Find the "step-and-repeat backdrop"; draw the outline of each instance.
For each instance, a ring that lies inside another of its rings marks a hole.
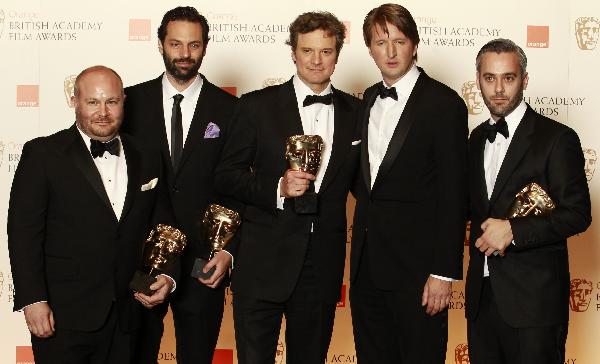
[[[333,79],[334,86],[360,97],[366,87],[381,79],[362,39],[362,24],[365,13],[382,3],[373,1],[350,2],[343,0],[320,1],[232,0],[183,3],[171,0],[158,2],[105,0],[101,3],[37,0],[4,0],[0,5],[0,111],[0,226],[5,226],[10,187],[25,141],[71,126],[74,120],[74,110],[69,102],[75,75],[84,68],[96,64],[109,65],[122,75],[125,85],[132,85],[158,76],[164,68],[157,49],[156,30],[165,11],[179,5],[193,5],[209,19],[211,38],[201,71],[212,82],[237,95],[287,80],[295,71],[286,41],[290,22],[301,12],[327,9],[346,23],[347,35]],[[524,98],[535,110],[570,126],[579,133],[586,159],[586,171],[595,213],[600,205],[600,178],[595,170],[600,144],[600,94],[597,86],[600,82],[600,2],[589,0],[506,0],[500,3],[465,0],[431,2],[410,0],[401,3],[412,12],[420,31],[419,63],[429,74],[453,88],[464,98],[469,110],[469,124],[471,128],[489,117],[475,83],[475,55],[484,43],[496,37],[510,38],[523,47],[529,59],[530,81]],[[569,240],[571,271],[571,313],[566,363],[599,364],[600,289],[600,231],[593,225],[588,231]],[[1,228],[0,236],[0,363],[33,363],[29,336],[22,313],[12,313],[13,286],[6,244],[6,229]],[[335,327],[326,363],[356,363],[348,297],[348,271],[346,267],[342,298],[338,304]],[[464,283],[458,281],[453,288],[451,303],[447,363],[468,364],[464,312]],[[236,363],[231,306],[231,292],[227,293],[222,330],[214,363],[227,364]],[[159,358],[160,363],[175,363],[175,346],[172,325],[169,316]],[[282,333],[275,363],[285,363],[286,349]],[[349,199],[348,217],[353,215],[353,201]]]

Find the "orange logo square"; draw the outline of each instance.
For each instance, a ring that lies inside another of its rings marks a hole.
[[[237,87],[228,86],[224,86],[220,88],[233,96],[237,96]]]
[[[527,25],[527,47],[534,48],[549,48],[549,26],[537,26]]]
[[[216,349],[214,353],[212,364],[233,364],[233,350],[231,349]]]
[[[351,22],[349,21],[343,21],[344,27],[345,25],[345,30],[344,43],[346,44],[350,43],[351,26]]]
[[[341,288],[341,293],[340,300],[336,303],[336,307],[345,307],[346,305],[346,284],[343,284]]]
[[[16,85],[16,107],[39,107],[39,85]]]
[[[35,364],[33,352],[31,346],[16,346],[16,364]]]
[[[150,39],[151,27],[151,23],[150,19],[129,19],[129,41],[149,41]]]

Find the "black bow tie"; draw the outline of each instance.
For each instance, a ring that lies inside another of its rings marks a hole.
[[[120,149],[120,144],[117,137],[107,142],[102,142],[97,140],[91,139],[91,153],[93,158],[101,157],[105,153],[103,152],[108,152],[113,155],[118,156]]]
[[[381,83],[378,88],[378,95],[379,95],[381,99],[386,99],[384,98],[390,97],[397,101],[398,99],[397,91],[396,91],[395,87],[388,88],[383,85],[383,83]]]
[[[490,143],[494,142],[496,138],[496,134],[498,133],[502,134],[505,138],[509,138],[509,133],[508,126],[506,120],[502,117],[494,124],[490,124],[487,121],[484,125],[485,130],[487,133],[487,138]]]
[[[303,106],[305,107],[316,103],[321,103],[327,105],[328,105],[332,104],[333,100],[333,95],[334,94],[331,93],[324,95],[321,96],[317,95],[307,95],[304,100],[303,102]]]

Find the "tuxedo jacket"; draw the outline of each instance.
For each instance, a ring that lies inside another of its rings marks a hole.
[[[111,206],[98,170],[77,128],[74,126],[47,137],[38,138],[26,143],[12,184],[8,215],[8,244],[15,288],[14,305],[15,310],[40,301],[47,301],[53,311],[57,328],[85,331],[96,330],[103,325],[114,301],[121,327],[125,331],[136,328],[140,306],[133,298],[129,283],[140,263],[144,242],[155,222],[170,222],[168,201],[161,178],[162,168],[159,154],[144,149],[129,136],[120,134],[127,165],[127,191],[121,218],[117,218]],[[154,188],[142,190],[142,186],[158,177],[158,183]]]
[[[466,168],[467,164],[467,143],[468,131],[466,106],[456,92],[430,77],[420,68],[420,74],[398,122],[372,187],[368,150],[368,127],[371,107],[378,95],[378,83],[365,90],[361,112],[362,132],[360,177],[357,182],[357,202],[354,220],[351,259],[351,281],[355,280],[360,266],[366,267],[376,288],[388,290],[409,289],[413,292],[422,292],[425,282],[430,274],[458,279],[462,278],[462,264],[467,202]],[[365,245],[368,245],[368,254],[364,255]]]
[[[529,216],[510,219],[514,242],[507,248],[505,257],[493,256],[488,258],[490,281],[501,317],[512,327],[530,327],[551,325],[568,322],[570,280],[566,237],[585,231],[591,222],[590,198],[584,170],[584,158],[578,137],[572,129],[537,113],[528,106],[526,112],[516,130],[501,166],[491,196],[487,195],[483,158],[487,133],[482,124],[473,130],[469,143],[469,163],[471,228],[469,253],[470,257],[466,287],[466,315],[468,319],[476,319],[478,311],[483,277],[484,256],[473,244],[482,234],[481,225],[488,217],[505,219],[517,193],[528,184],[534,182],[541,186],[555,203],[556,208],[547,216]]]
[[[226,136],[229,131],[229,121],[237,99],[211,83],[201,75],[203,83],[191,124],[185,140],[181,159],[177,171],[173,170],[165,127],[161,77],[124,89],[127,96],[125,103],[125,119],[122,129],[144,141],[149,146],[160,150],[166,170],[169,193],[177,224],[187,236],[188,244],[182,257],[182,274],[187,277],[191,271],[196,257],[207,258],[211,250],[210,244],[202,238],[201,222],[207,207],[212,203],[220,203],[234,209],[239,209],[225,201],[221,201],[214,187],[214,171],[222,150]],[[221,131],[216,138],[206,138],[205,133],[210,122],[216,124]],[[235,255],[237,240],[233,240],[225,249]]]
[[[234,293],[277,302],[287,300],[292,293],[304,263],[306,250],[310,239],[312,259],[318,279],[318,292],[321,298],[329,302],[336,302],[340,296],[346,246],[346,201],[358,162],[359,147],[356,129],[356,112],[359,102],[357,98],[333,88],[334,130],[332,152],[318,195],[319,202],[318,215],[298,215],[294,212],[292,199],[285,199],[283,211],[276,207],[278,182],[289,167],[285,157],[286,138],[293,135],[304,134],[293,83],[289,80],[283,84],[269,87],[246,94],[241,98],[233,118],[232,134],[225,147],[222,159],[217,170],[216,182],[220,191],[241,201],[246,205],[241,230],[241,240],[232,279]]]

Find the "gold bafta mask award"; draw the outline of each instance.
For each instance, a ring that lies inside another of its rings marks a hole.
[[[204,274],[203,268],[214,255],[222,250],[232,239],[241,223],[240,215],[237,212],[216,204],[210,204],[206,211],[202,223],[203,235],[206,241],[210,242],[212,249],[207,259],[200,258],[196,258],[191,274],[191,277],[207,279],[215,272],[215,266]]]
[[[150,296],[154,292],[148,287],[156,281],[155,277],[162,273],[171,271],[177,259],[177,256],[182,253],[186,245],[186,236],[179,230],[166,224],[158,224],[150,233],[144,244],[141,270],[137,270],[130,284],[130,288],[137,292]]]
[[[321,163],[321,157],[324,145],[323,139],[318,135],[296,135],[288,138],[286,144],[286,149],[285,156],[289,164],[290,169],[309,173],[316,176]],[[301,196],[294,198],[294,208],[296,213],[301,214],[316,214],[318,211],[318,200],[312,180],[309,185],[309,189]]]

